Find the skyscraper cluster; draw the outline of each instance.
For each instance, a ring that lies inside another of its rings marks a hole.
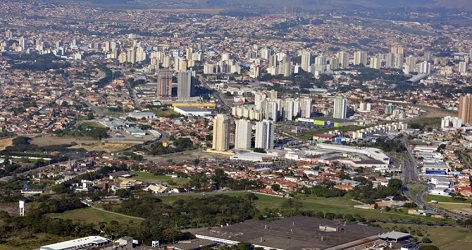
[[[218,151],[227,151],[230,147],[229,133],[231,121],[228,115],[221,114],[217,114],[213,120],[213,144],[212,149]],[[263,120],[255,123],[256,132],[255,133],[255,148],[260,148],[266,150],[274,148],[275,134],[275,122],[268,120]],[[249,120],[243,119],[239,119],[235,121],[235,126],[234,149],[247,150],[252,149],[252,124]]]

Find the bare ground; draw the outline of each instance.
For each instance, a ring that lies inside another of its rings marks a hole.
[[[12,142],[13,138],[7,138],[3,139],[0,139],[0,151],[5,149],[7,147],[12,145]]]

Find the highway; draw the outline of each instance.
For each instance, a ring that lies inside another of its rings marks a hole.
[[[221,104],[220,105],[220,107],[224,112],[225,113],[229,113],[231,112],[231,108],[230,105],[227,104],[222,94],[219,90],[214,90],[213,92],[213,96],[217,99],[217,103]],[[211,90],[210,86],[208,85],[206,80],[203,76],[199,76],[199,79],[203,86],[206,88]]]
[[[435,212],[445,217],[457,220],[462,219],[460,220],[470,219],[466,216],[465,216],[447,211],[432,206],[427,202],[423,198],[427,191],[433,187],[425,181],[419,179],[418,167],[414,156],[407,142],[404,140],[402,141],[407,149],[408,158],[403,160],[402,173],[403,193],[407,198],[413,202],[421,209],[427,209]],[[421,190],[413,197],[408,187],[409,183],[420,183],[425,185],[425,188]]]

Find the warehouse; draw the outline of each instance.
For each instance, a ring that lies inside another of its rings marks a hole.
[[[182,115],[187,116],[208,116],[212,114],[211,110],[203,108],[185,107],[174,107],[174,111]]]
[[[40,250],[64,250],[81,249],[85,249],[90,247],[103,246],[109,243],[111,241],[101,236],[89,236],[87,237],[77,239],[53,244],[40,247]]]
[[[379,239],[378,235],[387,232],[385,229],[355,224],[341,223],[337,221],[301,216],[296,216],[274,221],[261,221],[253,220],[241,223],[231,225],[188,230],[192,233],[199,239],[205,239],[225,244],[234,245],[240,242],[247,242],[264,249],[283,249],[287,250],[312,249],[352,249],[360,244],[372,243]]]

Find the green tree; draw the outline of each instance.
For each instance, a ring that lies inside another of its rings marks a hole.
[[[272,190],[277,191],[275,192],[279,192],[281,189],[281,188],[279,184],[272,184],[271,186]]]
[[[427,237],[423,237],[422,239],[422,243],[432,243],[432,240],[431,239]]]
[[[290,198],[286,200],[281,204],[281,207],[284,209],[294,210],[297,210],[303,207],[303,203],[297,199]]]

